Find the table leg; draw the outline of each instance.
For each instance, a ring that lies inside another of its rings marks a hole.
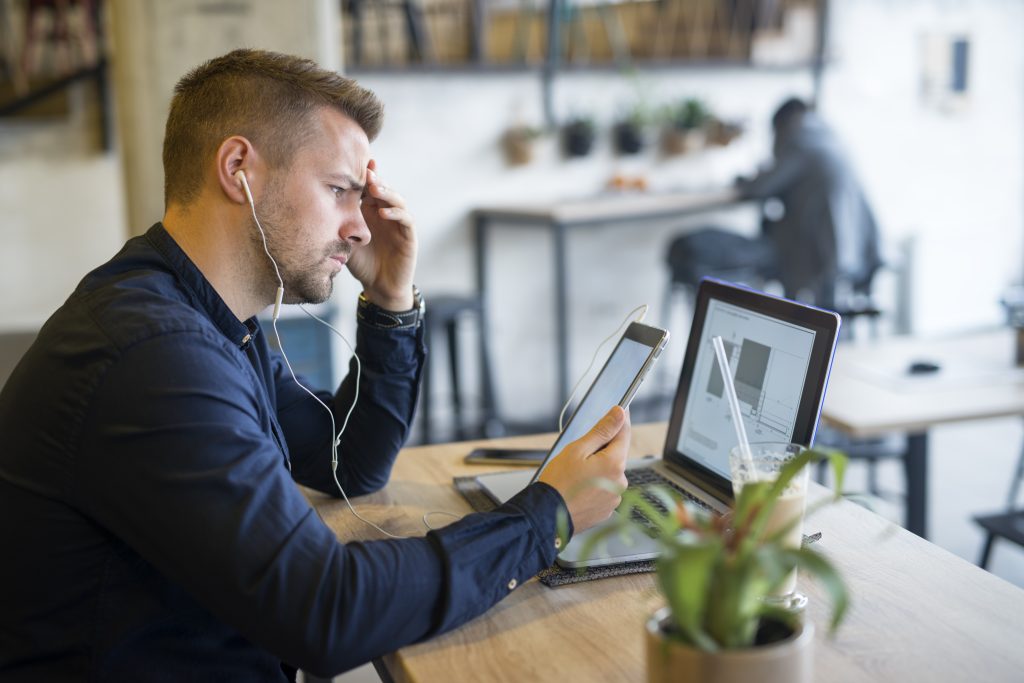
[[[487,243],[489,220],[482,215],[474,214],[473,221],[477,294],[480,308],[479,315],[479,345],[478,350],[480,371],[483,375],[483,381],[485,409],[485,434],[492,436],[488,431],[490,422],[495,422],[496,402],[494,388],[491,383],[489,349],[489,337],[490,333],[488,295],[488,265],[487,261],[488,247]]]
[[[371,661],[377,674],[383,683],[394,683],[395,679],[394,679],[382,658],[378,658]]]
[[[904,459],[907,491],[906,496],[905,521],[905,528],[923,538],[927,538],[927,513],[928,497],[927,493],[928,479],[927,461],[928,439],[927,431],[908,435],[907,442],[907,448]]]
[[[555,312],[557,381],[556,394],[556,410],[560,411],[568,396],[570,388],[569,384],[568,321],[567,298],[568,280],[566,250],[566,228],[564,224],[556,222],[552,224],[554,244]]]

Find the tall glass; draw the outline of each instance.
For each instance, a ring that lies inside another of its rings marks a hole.
[[[753,468],[744,458],[739,446],[732,449],[729,458],[734,493],[737,497],[745,484],[760,481],[774,481],[785,464],[806,449],[801,445],[784,442],[750,443]],[[783,538],[784,546],[797,549],[801,546],[809,468],[805,466],[790,482],[776,502],[766,526],[766,535],[771,535],[792,524]],[[807,597],[796,591],[797,573],[795,568],[778,589],[765,599],[778,607],[795,611],[803,610],[807,602]]]

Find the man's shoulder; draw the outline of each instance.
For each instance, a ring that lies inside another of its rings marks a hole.
[[[84,337],[92,336],[120,351],[147,340],[171,334],[189,334],[214,340],[223,339],[190,291],[158,255],[134,243],[132,239],[115,258],[88,274],[64,305],[58,310],[47,324],[58,332],[75,330]]]

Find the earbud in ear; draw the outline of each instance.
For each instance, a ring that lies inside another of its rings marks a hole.
[[[240,169],[234,173],[234,177],[239,181],[243,189],[248,202],[253,209],[254,207],[254,201],[250,189],[248,185],[246,176],[243,170]]]

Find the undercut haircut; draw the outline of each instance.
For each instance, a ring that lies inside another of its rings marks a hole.
[[[274,168],[287,169],[297,152],[316,130],[316,112],[323,107],[333,108],[359,125],[371,142],[379,134],[383,120],[383,106],[377,96],[353,80],[322,68],[309,59],[262,50],[240,49],[209,61],[190,71],[176,85],[166,124],[163,152],[165,205],[176,203],[187,206],[198,198],[207,166],[221,143],[234,134],[248,139]]]

